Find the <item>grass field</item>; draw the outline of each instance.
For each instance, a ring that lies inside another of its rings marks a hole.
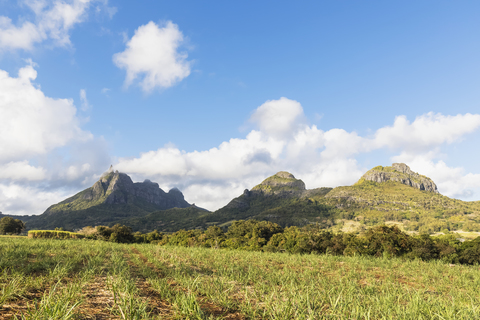
[[[0,237],[0,319],[279,319],[480,319],[480,266],[452,266],[439,262],[404,261],[399,259],[379,259],[368,257],[340,257],[325,255],[300,255],[160,246],[156,245],[127,245],[99,241],[30,239],[19,237]]]

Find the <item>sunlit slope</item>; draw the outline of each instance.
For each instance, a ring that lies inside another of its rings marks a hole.
[[[353,186],[338,187],[333,189],[323,198],[318,199],[328,205],[336,207],[342,211],[341,217],[344,219],[353,220],[368,226],[383,223],[387,221],[394,221],[402,224],[406,230],[425,232],[431,233],[446,230],[480,231],[480,201],[468,202],[449,198],[438,193],[436,187],[430,179],[423,176],[415,181],[416,177],[393,170],[392,167],[376,167],[368,172]],[[375,173],[392,172],[397,179],[388,179],[377,182],[365,178],[372,178]],[[429,191],[424,190],[426,185]],[[411,185],[412,181],[417,187]]]

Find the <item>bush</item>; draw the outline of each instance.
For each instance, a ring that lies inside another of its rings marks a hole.
[[[410,241],[410,237],[395,226],[391,227],[385,226],[380,226],[369,229],[365,234],[363,247],[359,252],[363,254],[379,257],[386,254],[391,257],[396,256],[400,256],[410,251],[411,251],[412,242]]]
[[[480,264],[480,237],[477,237],[477,238],[471,241],[465,241],[461,246],[461,252],[459,256],[459,262],[463,264],[469,264],[471,265],[476,264]]]
[[[240,248],[248,250],[261,250],[263,246],[265,246],[273,235],[283,232],[283,228],[277,224],[269,221],[244,220],[240,220],[232,223],[227,232],[225,244],[228,248],[236,249]]]
[[[100,226],[96,226],[96,231],[92,238],[97,239],[113,242],[120,243],[131,243],[135,242],[135,238],[130,227],[125,226],[117,224],[112,227]]]

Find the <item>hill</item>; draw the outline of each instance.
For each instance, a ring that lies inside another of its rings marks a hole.
[[[41,215],[27,221],[27,229],[52,229],[60,226],[66,229],[78,229],[90,225],[108,225],[127,218],[143,217],[152,212],[174,208],[186,208],[191,206],[185,200],[183,194],[176,188],[172,189],[167,193],[160,189],[158,184],[147,180],[141,183],[134,183],[128,175],[117,171],[109,170],[92,186],[57,204],[51,206]]]
[[[390,167],[379,166],[369,170],[355,185],[334,188],[324,197],[325,203],[334,206],[342,211],[343,225],[349,220],[352,227],[370,226],[385,223],[397,224],[408,231],[415,231],[423,233],[433,233],[443,231],[459,230],[466,231],[480,231],[480,201],[468,202],[450,198],[440,194],[432,180],[426,177],[413,172],[404,164],[394,164]]]
[[[111,171],[107,173],[91,187],[49,208],[41,215],[27,221],[27,228],[50,229],[61,227],[68,229],[78,229],[88,225],[111,225],[119,223],[131,226],[134,231],[148,232],[155,229],[166,232],[172,232],[181,229],[205,229],[212,225],[229,226],[233,221],[251,219],[272,221],[284,227],[311,225],[324,229],[361,232],[372,226],[384,224],[395,224],[404,230],[413,232],[428,233],[458,231],[469,232],[480,232],[480,201],[468,202],[449,198],[440,194],[435,183],[429,178],[414,172],[405,164],[398,163],[387,167],[378,166],[365,173],[355,185],[329,188],[306,189],[305,183],[288,172],[281,171],[233,199],[224,207],[212,212],[188,204],[179,190],[173,189],[166,193],[156,184],[147,180],[142,183],[133,183],[128,175]]]

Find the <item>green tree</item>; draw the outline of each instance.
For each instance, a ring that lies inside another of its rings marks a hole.
[[[25,223],[22,221],[18,219],[14,219],[10,217],[4,217],[0,219],[0,234],[4,235],[7,234],[18,234],[22,232],[25,228]]]

